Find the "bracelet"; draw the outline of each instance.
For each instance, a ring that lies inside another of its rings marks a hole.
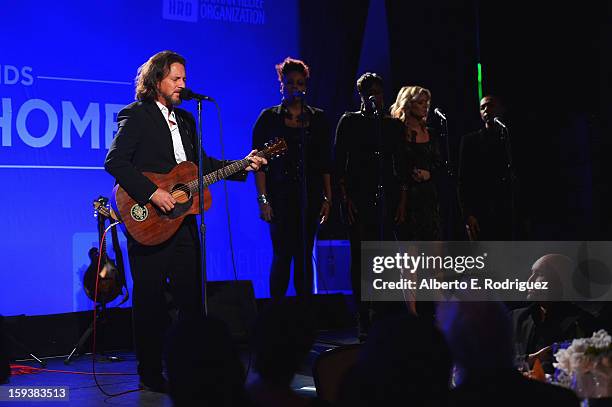
[[[409,186],[404,184],[405,185],[401,185],[400,187],[400,191],[404,192],[405,191],[409,191]]]
[[[324,195],[323,197],[323,201],[327,203],[331,206],[332,202],[331,201],[328,197]]]
[[[258,203],[263,204],[269,204],[269,202],[265,194],[262,194],[257,197],[257,199]]]

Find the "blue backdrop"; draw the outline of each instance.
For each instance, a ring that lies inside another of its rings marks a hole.
[[[100,195],[110,196],[113,180],[102,168],[104,158],[116,130],[115,117],[121,107],[133,101],[136,69],[152,54],[169,48],[187,57],[187,85],[195,91],[216,97],[222,108],[226,158],[242,158],[250,149],[252,126],[262,108],[278,103],[280,94],[273,65],[289,55],[297,57],[297,0],[150,0],[130,1],[108,0],[103,2],[21,1],[5,7],[0,15],[0,36],[3,40],[0,56],[0,174],[4,186],[0,191],[0,200],[5,208],[2,218],[1,251],[0,314],[49,314],[91,309],[91,303],[82,290],[82,276],[89,263],[87,251],[98,243],[92,201]],[[266,224],[259,220],[254,183],[251,175],[246,183],[227,183],[238,278],[253,280],[257,297],[268,296],[267,278],[271,252]],[[213,207],[207,212],[208,236],[208,270],[210,280],[233,279],[223,184],[212,185]],[[204,145],[209,154],[221,158],[218,119],[213,105],[204,107]],[[188,101],[183,106],[194,113],[195,105]]]

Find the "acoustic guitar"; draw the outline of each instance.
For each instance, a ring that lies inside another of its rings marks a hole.
[[[122,258],[118,260],[122,267],[117,266],[107,253],[106,238],[103,243],[100,251],[95,247],[91,248],[88,253],[91,263],[87,269],[83,277],[83,284],[87,296],[93,301],[95,296],[96,274],[98,267],[98,261],[101,255],[100,265],[97,302],[101,304],[106,304],[111,302],[116,299],[120,294],[125,295],[120,304],[125,302],[129,297],[127,290],[124,294],[123,287],[125,286],[125,275],[122,268],[123,263]],[[101,196],[93,202],[94,209],[98,215],[97,221],[99,240],[101,242],[105,227],[105,223],[106,219],[116,219],[116,215],[107,206],[109,199]],[[116,234],[113,234],[113,244],[117,257],[118,239],[115,239]]]
[[[122,223],[123,230],[140,244],[149,246],[161,244],[174,235],[187,215],[199,213],[198,166],[192,162],[186,161],[179,164],[166,174],[160,174],[149,172],[142,173],[160,188],[170,192],[176,202],[172,211],[164,213],[149,201],[146,205],[141,205],[137,202],[118,184],[114,187],[111,203],[112,207],[117,214]],[[238,160],[226,166],[203,176],[204,194],[204,210],[208,210],[213,202],[208,186],[247,168],[250,164],[250,160],[246,159]],[[279,156],[287,150],[287,145],[284,139],[276,139],[273,143],[269,144],[262,150],[255,154],[270,160]]]

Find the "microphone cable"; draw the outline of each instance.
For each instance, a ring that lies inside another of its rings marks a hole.
[[[103,389],[102,385],[98,382],[96,370],[95,371],[96,363],[96,341],[97,333],[96,329],[97,323],[97,300],[101,267],[102,251],[106,236],[108,231],[122,222],[117,221],[112,223],[105,229],[100,242],[97,271],[96,272],[96,280],[94,294],[93,326],[92,351],[92,374],[96,385],[103,394],[110,398],[119,396],[143,390],[139,388],[116,393],[110,393]],[[127,375],[134,375],[132,374],[124,374]],[[102,376],[105,373],[101,373]]]
[[[229,239],[230,253],[233,272],[235,281],[238,281],[238,275],[236,266],[235,261],[235,254],[233,242],[233,237],[231,225],[231,218],[229,204],[229,194],[227,186],[227,180],[225,177],[223,181],[225,200],[225,206],[227,218],[227,224]],[[225,154],[224,135],[221,111],[221,108],[216,100],[212,99],[211,101],[215,106],[216,108],[219,126],[220,145],[221,151],[221,159],[223,163],[225,160]]]
[[[232,268],[234,276],[234,288],[233,292],[235,296],[235,300],[239,307],[243,309],[238,293],[238,274],[235,259],[235,252],[233,242],[233,236],[231,224],[231,219],[229,203],[229,195],[226,178],[224,178],[223,183],[225,199],[225,205],[227,220],[228,235]],[[214,104],[216,108],[219,126],[219,131],[221,154],[221,158],[222,162],[225,161],[225,150],[223,124],[222,120],[221,109],[218,103],[215,99],[209,100]],[[245,313],[239,312],[238,314],[245,329],[245,333],[247,340],[251,338],[251,331],[249,323],[246,319]],[[248,377],[251,368],[253,355],[251,347],[249,345],[248,362],[245,374],[245,377]]]
[[[107,232],[120,223],[119,220],[107,226],[100,240],[98,261],[96,273],[96,279],[94,293],[94,303],[92,327],[92,372],[88,372],[61,370],[55,369],[37,368],[19,365],[11,365],[11,368],[21,369],[26,373],[36,373],[41,372],[60,373],[80,375],[89,375],[93,376],[96,387],[108,398],[104,401],[108,399],[143,390],[138,388],[116,393],[110,393],[106,391],[98,381],[98,376],[134,376],[136,373],[103,372],[99,373],[96,372],[96,348],[97,326],[97,301],[99,285],[99,280],[101,267],[102,251]]]

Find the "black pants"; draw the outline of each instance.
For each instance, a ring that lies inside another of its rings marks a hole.
[[[271,203],[274,215],[270,227],[270,232],[273,249],[273,257],[270,275],[270,294],[272,298],[280,298],[285,296],[289,284],[291,265],[293,260],[294,274],[294,288],[298,296],[307,297],[312,295],[313,287],[313,278],[312,255],[314,240],[318,224],[318,214],[321,208],[314,203],[307,207],[305,223],[306,229],[306,245],[304,250],[302,231],[302,215],[299,200],[282,200],[278,199]],[[304,261],[304,253],[307,259]],[[304,262],[306,266],[304,271]]]
[[[133,296],[132,301],[134,340],[138,362],[138,373],[142,376],[154,376],[162,372],[162,360],[163,342],[166,330],[170,322],[169,301],[170,297],[178,310],[179,318],[202,315],[202,285],[200,269],[200,253],[197,227],[194,216],[188,216],[172,238],[160,245],[154,246],[143,246],[128,238],[128,250],[133,281]]]
[[[485,209],[475,214],[481,230],[477,240],[486,241],[505,241],[514,240],[513,236],[513,231],[514,227],[513,223],[514,219],[513,212],[509,206],[498,205],[494,208],[493,206]]]
[[[360,330],[365,331],[369,330],[370,320],[370,312],[372,306],[368,300],[362,300],[361,279],[361,241],[396,241],[396,235],[392,219],[387,216],[382,229],[374,213],[369,216],[363,216],[357,213],[355,221],[349,228],[349,235],[351,258],[350,272],[353,295],[353,299],[356,305],[359,316],[359,321]],[[374,307],[374,311],[377,312],[389,304],[381,303]]]

